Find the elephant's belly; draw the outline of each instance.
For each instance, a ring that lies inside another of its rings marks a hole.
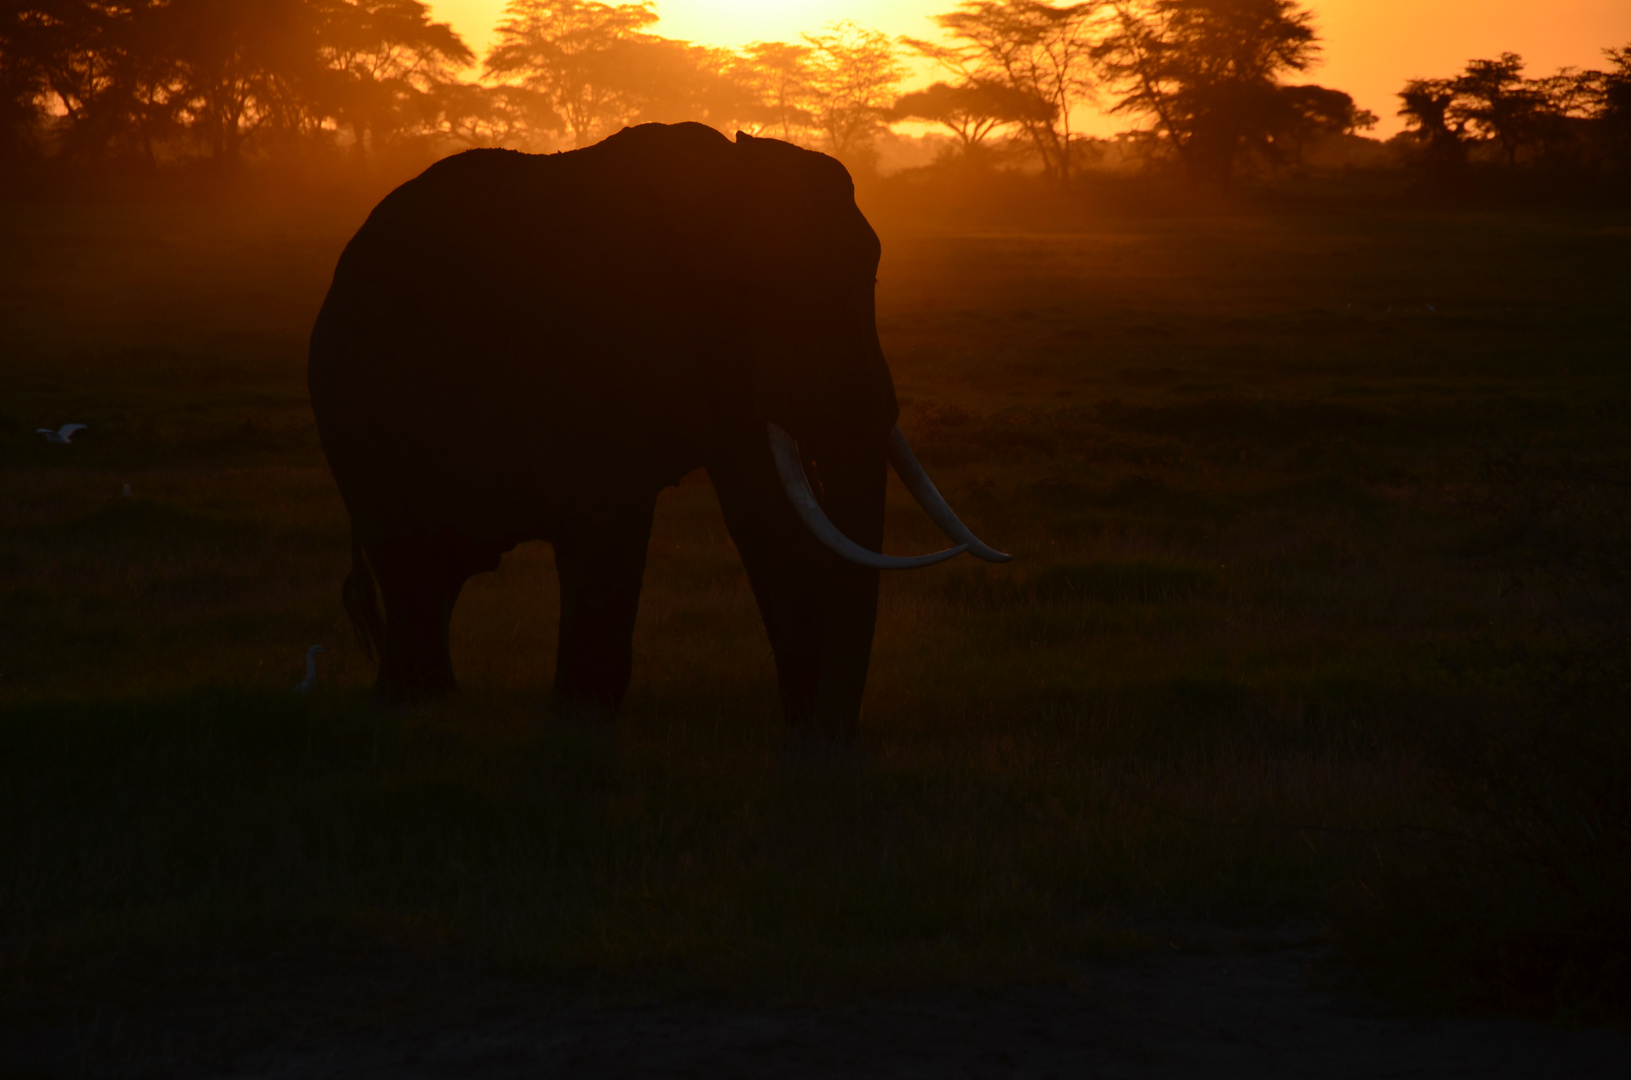
[[[683,439],[660,429],[612,427],[594,433],[577,424],[558,428],[511,431],[501,436],[462,438],[442,432],[355,448],[353,453],[329,453],[337,480],[359,531],[372,534],[433,533],[449,529],[479,544],[505,549],[531,539],[552,539],[561,524],[627,515],[700,464],[702,456]]]
[[[702,463],[701,432],[709,424],[707,404],[698,386],[657,394],[661,408],[627,362],[639,351],[606,335],[596,342],[564,335],[524,342],[489,328],[454,337],[395,323],[375,338],[330,330],[357,322],[326,312],[313,339],[311,391],[324,446],[355,523],[364,533],[454,529],[475,541],[509,546],[527,539],[549,539],[560,522],[624,512]]]

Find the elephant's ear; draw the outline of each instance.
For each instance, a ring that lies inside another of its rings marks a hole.
[[[742,271],[751,330],[753,407],[759,419],[776,423],[801,440],[828,434],[883,440],[899,415],[892,378],[877,337],[873,294],[879,255],[878,239],[855,203],[853,183],[843,165],[831,157],[772,139],[739,137],[737,149],[743,160],[744,198],[737,224],[736,259]]]

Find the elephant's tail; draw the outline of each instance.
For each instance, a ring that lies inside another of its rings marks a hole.
[[[343,604],[352,623],[358,643],[366,657],[373,663],[378,664],[384,637],[385,623],[375,578],[365,552],[354,533],[352,540],[352,567],[345,580],[342,589]]]

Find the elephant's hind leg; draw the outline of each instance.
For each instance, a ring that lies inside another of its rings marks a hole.
[[[496,568],[498,557],[475,549],[468,541],[446,537],[433,540],[394,540],[375,546],[369,555],[381,595],[385,624],[379,671],[374,694],[377,703],[389,707],[408,707],[444,697],[457,689],[451,662],[449,638],[453,609],[465,581],[475,573]]]
[[[618,711],[628,688],[632,667],[633,636],[656,496],[649,500],[618,518],[573,523],[559,529],[553,542],[560,585],[560,629],[552,709],[557,718],[603,723]]]

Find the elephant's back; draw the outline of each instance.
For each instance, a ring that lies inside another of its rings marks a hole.
[[[505,341],[522,346],[542,340],[544,327],[570,314],[576,245],[605,234],[611,216],[597,203],[585,202],[592,179],[573,155],[539,156],[504,150],[472,150],[443,160],[386,196],[344,248],[318,320],[318,330],[346,346],[343,356],[323,359],[357,369],[378,367],[382,375],[400,377],[415,359],[435,360],[429,343],[452,348]],[[537,336],[522,333],[524,321],[539,326]]]
[[[642,177],[617,163],[602,147],[546,157],[501,150],[470,151],[442,161],[386,197],[346,247],[313,332],[308,375],[319,429],[343,490],[347,474],[369,476],[411,477],[417,491],[487,500],[521,487],[562,497],[625,447],[663,438],[662,417],[632,406],[630,399],[651,400],[646,382],[668,383],[657,396],[676,417],[699,417],[709,406],[694,369],[701,361],[698,282],[670,264],[679,257],[649,202],[642,199]]]
[[[544,346],[620,342],[642,336],[671,341],[676,326],[653,324],[680,316],[689,301],[709,301],[710,276],[694,273],[699,244],[664,200],[665,193],[696,174],[696,158],[729,150],[731,143],[701,124],[631,128],[595,146],[558,154],[536,155],[501,149],[471,150],[443,159],[383,198],[343,251],[320,319],[356,336],[362,347],[384,335],[397,345],[420,342],[501,344],[532,351],[547,363],[549,353],[571,356],[571,350]],[[398,372],[403,359],[378,356],[349,362],[381,363]]]

